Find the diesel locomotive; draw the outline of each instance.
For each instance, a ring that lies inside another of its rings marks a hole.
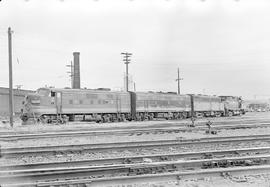
[[[69,121],[73,121],[79,117],[82,120],[101,122],[107,122],[131,120],[151,120],[155,118],[176,119],[181,119],[188,118],[192,116],[201,117],[214,117],[240,115],[244,113],[244,111],[241,107],[242,101],[240,97],[227,96],[220,96],[198,95],[191,94],[185,95],[179,95],[171,93],[137,92],[128,92],[112,91],[105,89],[68,89],[46,88],[39,88],[36,93],[28,94],[23,102],[23,107],[21,111],[21,118],[24,123],[30,120],[40,121],[45,123],[49,123],[55,121],[62,123]]]

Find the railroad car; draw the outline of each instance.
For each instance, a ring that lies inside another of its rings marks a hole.
[[[105,121],[103,122],[130,119],[131,108],[130,105],[130,94],[127,92],[117,92],[98,90],[94,90],[82,89],[80,90],[72,89],[39,88],[35,94],[29,94],[26,98],[22,112],[21,119],[26,122],[29,118],[33,118],[47,122],[58,119],[62,122],[68,120],[73,122],[75,115],[82,115],[85,120],[93,120],[98,122]]]
[[[225,114],[224,111],[224,104],[221,99],[221,98],[217,96],[199,95],[191,95],[192,109],[193,115],[197,117],[208,117],[212,116],[212,117],[216,116],[219,117]]]
[[[133,100],[136,110],[136,118],[141,119],[141,118],[146,119],[160,118],[171,119],[179,119],[189,117],[191,114],[191,103],[190,96],[188,95],[180,95],[168,93],[167,93],[136,92],[136,95]]]

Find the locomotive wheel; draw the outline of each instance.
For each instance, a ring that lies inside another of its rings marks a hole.
[[[60,120],[59,118],[60,124],[64,124],[65,123],[64,119],[61,118]]]
[[[216,116],[217,117],[221,117],[221,113],[216,113],[215,117]]]
[[[187,114],[185,113],[182,114],[182,119],[186,119],[187,118]]]

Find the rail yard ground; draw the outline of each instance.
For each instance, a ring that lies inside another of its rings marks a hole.
[[[59,125],[45,124],[21,125],[18,119],[12,129],[7,122],[7,118],[2,118],[0,122],[0,141],[1,145],[0,174],[1,186],[83,186],[132,187],[147,186],[151,187],[180,186],[193,187],[236,186],[270,186],[270,113],[265,111],[260,113],[248,113],[242,116],[215,118],[200,118],[195,121],[195,127],[190,126],[191,120],[173,120],[167,121],[163,120],[132,122],[109,123],[71,122]],[[209,120],[213,123],[210,130],[215,133],[208,133],[209,129],[205,124]]]

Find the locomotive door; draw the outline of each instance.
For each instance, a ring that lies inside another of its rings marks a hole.
[[[120,95],[116,95],[116,111],[119,115],[121,112],[121,96]]]
[[[62,114],[62,93],[60,92],[56,92],[56,98],[55,96],[56,100],[55,102],[56,104],[56,110],[57,116]]]

